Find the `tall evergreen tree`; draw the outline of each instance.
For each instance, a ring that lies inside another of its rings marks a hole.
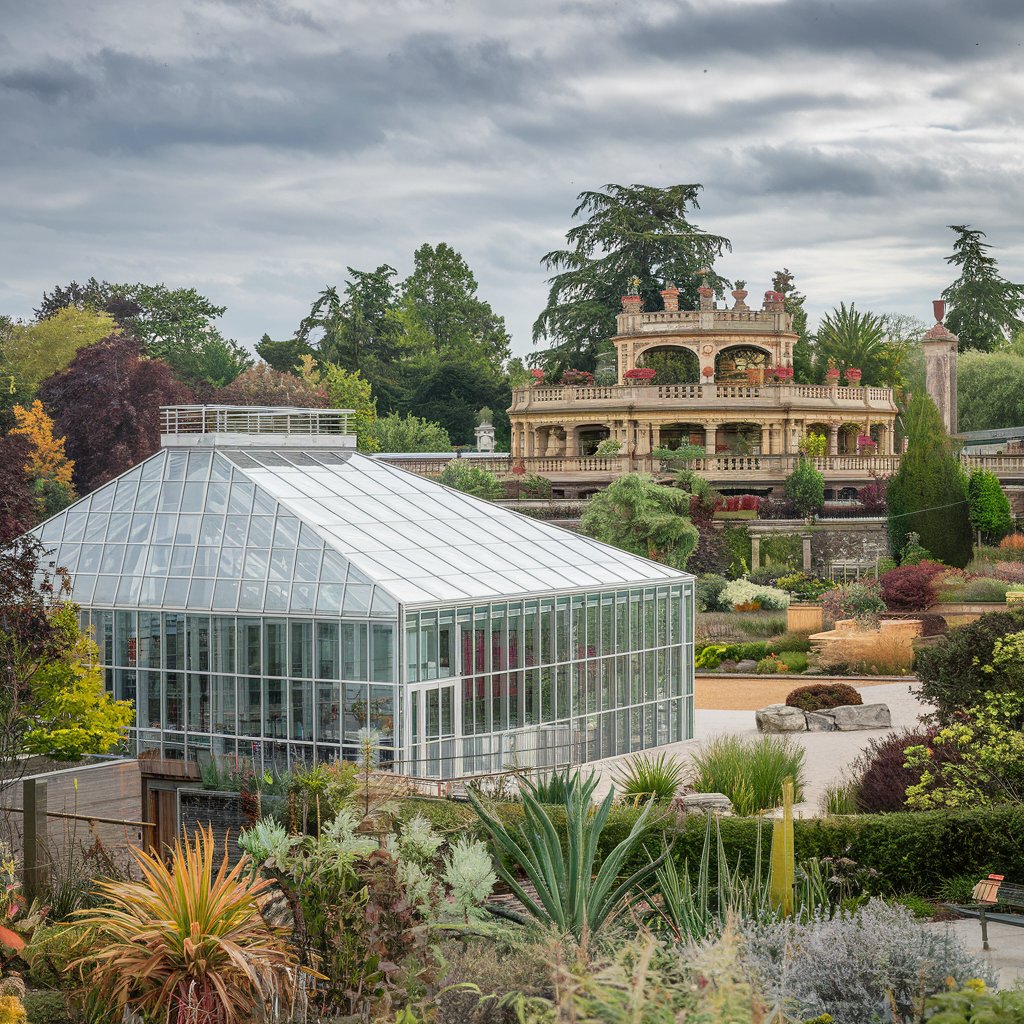
[[[1014,521],[1010,504],[995,473],[976,467],[970,474],[968,481],[969,515],[971,523],[978,532],[980,540],[986,543],[996,543],[1012,530]]]
[[[942,297],[950,304],[945,322],[948,328],[960,338],[960,350],[974,349],[991,351],[1004,345],[1016,332],[1024,327],[1024,285],[1009,282],[999,274],[997,261],[989,254],[991,245],[983,241],[985,233],[965,225],[948,225],[957,237],[951,254],[945,261],[960,270],[960,277],[943,291]]]
[[[893,555],[898,557],[906,546],[909,532],[919,534],[921,545],[945,564],[962,568],[970,561],[972,550],[966,479],[954,443],[945,430],[935,403],[925,392],[917,392],[912,397],[904,417],[908,448],[901,460],[899,469],[889,482],[886,493],[889,544]]]
[[[661,309],[660,291],[672,282],[681,290],[680,303],[695,305],[703,271],[713,267],[716,258],[732,248],[728,239],[705,232],[688,221],[689,213],[699,208],[700,184],[679,184],[662,189],[650,186],[607,184],[602,191],[581,192],[571,217],[590,216],[566,232],[567,248],[547,253],[540,262],[546,270],[553,271],[547,304],[533,325],[533,341],[548,341],[552,347],[539,356],[551,373],[570,367],[594,371],[598,354],[616,332],[615,318],[634,278],[639,279],[639,292],[647,309]],[[710,271],[707,280],[720,294],[729,282]]]

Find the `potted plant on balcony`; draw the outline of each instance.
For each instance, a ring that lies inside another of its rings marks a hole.
[[[712,378],[714,377],[715,369],[711,366],[706,366],[701,370],[702,374],[706,381],[706,382],[710,383]]]
[[[735,283],[735,288],[731,293],[738,306],[748,297],[748,292],[746,289],[746,281],[738,278]]]
[[[536,368],[530,370],[529,373],[533,380],[533,386],[539,386],[544,384],[545,380],[545,371],[541,369]]]
[[[644,385],[650,384],[656,375],[656,371],[652,368],[644,367],[636,367],[625,372],[624,377],[627,381],[633,384]]]
[[[841,375],[840,371],[831,361],[825,373],[826,382],[831,386],[837,386]]]
[[[862,372],[860,368],[850,367],[845,370],[844,376],[849,386],[855,386],[859,385],[862,377]]]
[[[779,383],[784,383],[792,379],[794,375],[794,369],[791,367],[780,365],[772,368],[771,373]]]
[[[593,385],[594,381],[594,375],[588,371],[584,371],[575,369],[566,369],[563,374],[560,382],[563,387],[588,387]]]
[[[869,434],[860,434],[857,439],[858,451],[862,454],[874,454],[877,449],[877,443]]]
[[[640,287],[640,280],[638,276],[634,276],[629,279],[628,286],[629,290],[626,295],[621,297],[622,308],[624,312],[631,313],[637,313],[642,311],[642,298],[639,293]]]

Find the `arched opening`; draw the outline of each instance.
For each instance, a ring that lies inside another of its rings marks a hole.
[[[697,383],[700,378],[699,360],[696,354],[689,349],[672,346],[660,346],[645,350],[637,359],[637,366],[650,368],[656,371],[654,384],[682,384]]]
[[[751,455],[760,453],[761,438],[761,425],[754,423],[740,423],[725,423],[718,428],[716,436],[716,452],[721,453],[741,455]]]
[[[670,423],[661,425],[659,429],[660,446],[667,449],[676,450],[682,446],[689,445],[705,447],[705,430],[702,424],[696,423]]]
[[[766,350],[751,346],[730,346],[717,354],[715,360],[715,381],[724,383],[735,382],[748,382],[748,370],[762,375],[769,364],[769,354]]]
[[[577,438],[578,454],[583,457],[592,455],[599,445],[610,436],[610,429],[603,425],[587,425],[577,428]]]
[[[858,454],[858,446],[857,442],[858,436],[863,432],[863,424],[851,422],[842,424],[839,428],[838,432],[837,441],[838,454],[843,455],[854,455]]]

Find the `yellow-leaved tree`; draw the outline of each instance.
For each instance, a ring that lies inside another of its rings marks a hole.
[[[13,411],[16,423],[9,433],[25,438],[29,448],[25,471],[31,482],[36,495],[40,520],[46,519],[67,507],[76,497],[72,481],[74,462],[65,454],[65,438],[56,436],[52,418],[46,412],[38,398],[27,407],[15,404]]]

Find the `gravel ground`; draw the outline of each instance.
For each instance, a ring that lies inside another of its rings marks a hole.
[[[890,730],[865,730],[852,732],[811,733],[807,732],[790,734],[791,738],[806,749],[804,800],[794,808],[799,816],[810,817],[820,813],[820,801],[826,787],[840,780],[846,769],[874,739],[887,735]],[[757,737],[754,710],[723,710],[698,708],[695,714],[695,739],[654,748],[653,754],[664,752],[685,760],[708,739],[723,734]],[[886,703],[890,708],[893,730],[914,725],[921,714],[929,709],[914,698],[913,691],[916,681],[857,686],[865,703]],[[602,776],[596,794],[602,797],[611,784],[617,767],[625,758],[619,757],[596,762],[595,767]],[[773,701],[768,700],[759,703],[757,707]]]
[[[1024,981],[1024,928],[989,921],[988,930],[990,951],[983,951],[980,922],[975,918],[963,918],[950,922],[930,922],[927,927],[942,931],[948,928],[960,939],[968,950],[984,958],[999,974],[999,988],[1009,988]]]
[[[698,676],[695,682],[695,705],[698,710],[750,710],[764,707],[773,703],[783,703],[788,695],[796,688],[820,682],[847,682],[842,678],[799,675],[769,676],[724,675]],[[894,682],[892,677],[882,677],[875,680],[858,680],[853,684],[858,690],[864,687],[869,688]]]

